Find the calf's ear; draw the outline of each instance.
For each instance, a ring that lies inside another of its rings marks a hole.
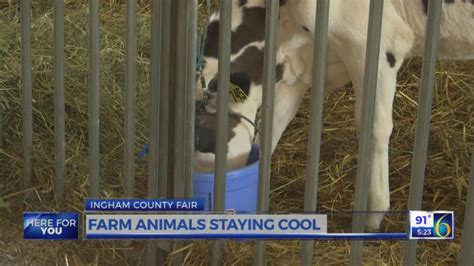
[[[250,87],[250,82],[251,84],[250,78],[248,74],[244,72],[238,72],[236,73],[232,73],[230,76],[230,82],[237,86],[239,86],[246,95],[250,94],[249,93]]]
[[[240,103],[244,102],[247,98],[249,94],[250,86],[251,83],[250,78],[247,73],[241,72],[237,72],[239,73],[232,73],[230,76],[230,95],[234,102]]]

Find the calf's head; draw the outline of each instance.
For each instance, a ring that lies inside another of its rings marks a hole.
[[[246,49],[253,53],[256,57],[251,59],[243,57],[237,57],[231,64],[230,81],[221,88],[229,90],[228,116],[227,169],[233,169],[241,167],[246,164],[256,130],[254,121],[256,117],[257,111],[261,104],[262,87],[261,82],[261,76],[255,77],[256,72],[261,74],[262,70],[252,69],[251,64],[256,64],[261,66],[263,61],[263,51],[255,47]],[[216,138],[222,137],[217,135],[216,129],[217,121],[217,97],[218,91],[217,72],[212,73],[208,72],[214,62],[210,63],[211,60],[207,59],[206,66],[203,71],[203,82],[198,82],[198,89],[201,95],[196,102],[195,133],[195,171],[213,171],[214,167],[215,153],[215,144]],[[242,69],[239,64],[243,66],[247,64],[250,66],[246,69]],[[201,83],[206,86],[203,89]]]
[[[262,86],[265,10],[262,5],[240,5],[240,1],[233,1],[231,52],[230,80],[223,88],[229,90],[228,136],[227,169],[234,169],[244,166],[248,159],[255,132],[255,126],[247,120],[255,121],[257,111],[261,104]],[[219,14],[215,13],[206,28],[206,38],[203,49],[203,66],[201,76],[196,83],[197,92],[195,126],[195,153],[194,170],[198,172],[209,172],[214,170],[215,154],[215,142],[218,137],[216,130],[217,118],[216,112],[218,87],[217,77],[218,73],[218,48]]]

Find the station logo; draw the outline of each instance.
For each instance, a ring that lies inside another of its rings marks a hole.
[[[422,211],[410,211],[410,229],[409,233],[410,239],[454,239],[454,213],[451,211],[436,211],[432,212]]]

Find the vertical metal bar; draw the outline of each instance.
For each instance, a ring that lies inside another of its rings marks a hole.
[[[136,7],[136,0],[128,0],[126,3],[126,25],[125,54],[125,110],[124,133],[125,138],[124,159],[124,188],[125,196],[129,197],[133,197],[134,193],[135,174],[135,170],[134,166],[135,162],[135,151],[136,129],[135,118],[136,96],[136,77],[137,73],[136,68],[136,18],[137,14]]]
[[[279,1],[267,1],[266,4],[265,41],[264,60],[263,94],[262,107],[262,135],[260,136],[261,150],[259,178],[259,188],[257,208],[259,212],[267,212],[269,207],[270,178],[271,170],[271,157],[272,135],[272,129],[274,102],[275,76],[276,64],[277,41],[279,8]],[[265,265],[266,255],[266,241],[256,241],[256,254],[254,260],[254,264],[261,265]]]
[[[185,135],[186,133],[185,142],[185,171],[184,176],[185,180],[184,187],[184,193],[185,197],[192,197],[193,193],[193,183],[194,149],[194,135],[195,113],[195,97],[196,65],[197,37],[197,0],[186,0],[187,8],[187,38],[186,61],[187,72],[186,75],[185,106],[186,110],[185,117]]]
[[[151,15],[151,25],[150,68],[150,115],[149,113],[150,120],[150,145],[148,161],[148,196],[153,198],[158,196],[158,149],[158,137],[159,113],[160,107],[159,105],[160,95],[161,67],[159,54],[161,49],[161,43],[160,38],[162,38],[161,33],[161,1],[157,0],[153,0],[151,3],[152,14]]]
[[[316,11],[315,33],[314,34],[315,38],[313,50],[313,60],[310,115],[310,126],[309,131],[307,156],[308,160],[306,173],[305,186],[305,191],[304,212],[315,212],[317,208],[318,182],[319,180],[319,166],[321,142],[322,122],[324,93],[325,89],[326,64],[327,52],[327,40],[329,13],[329,0],[318,0]],[[314,251],[314,241],[302,241],[302,256],[301,265],[311,265]]]
[[[100,58],[100,45],[99,30],[100,26],[99,21],[99,0],[89,0],[89,78],[88,109],[89,123],[88,127],[89,157],[89,197],[98,197],[100,193],[100,174],[99,170],[100,148],[99,138],[100,134],[99,130],[100,124],[100,76],[99,72]]]
[[[161,38],[160,40],[161,44],[160,59],[162,67],[160,69],[161,74],[160,87],[160,120],[158,138],[159,136],[158,167],[158,197],[163,198],[168,197],[168,163],[169,149],[168,136],[170,128],[169,122],[169,118],[170,88],[170,49],[171,39],[170,28],[171,6],[171,0],[162,0],[161,17]],[[166,257],[166,252],[158,249],[157,256],[157,260],[160,265],[164,265]]]
[[[185,51],[187,46],[186,41],[186,14],[187,16],[186,7],[186,0],[177,0],[177,17],[179,18],[177,22],[177,40],[176,47],[177,51],[176,58],[176,99],[175,104],[176,108],[175,113],[175,132],[174,175],[174,197],[184,197],[184,190],[185,146],[185,130],[184,126],[185,114],[186,79],[186,55]]]
[[[161,13],[162,1],[156,0],[151,1],[151,24],[150,67],[150,139],[150,145],[148,161],[148,198],[156,198],[158,195],[158,153],[159,149],[158,142],[158,129],[160,114],[159,115],[160,108],[159,104],[160,98],[160,93],[161,67],[159,54],[161,49],[161,43],[160,39],[164,37],[161,36],[162,31],[161,24]],[[157,261],[157,249],[154,241],[148,241],[147,244],[146,261],[146,265],[156,265]]]
[[[371,0],[370,3],[365,63],[363,93],[361,116],[361,133],[359,138],[357,171],[355,189],[354,212],[353,217],[352,232],[362,232],[364,227],[365,218],[366,216],[364,212],[367,208],[368,195],[366,190],[369,185],[369,180],[371,163],[372,137],[374,114],[378,75],[378,66],[380,50],[380,43],[383,7],[384,2],[377,0]],[[362,255],[363,241],[352,241],[351,245],[350,262],[351,265],[360,265],[362,261]]]
[[[184,139],[180,140],[182,144],[182,156],[183,160],[182,164],[184,177],[183,178],[184,183],[178,185],[184,188],[179,190],[185,197],[192,197],[193,193],[193,177],[194,155],[194,128],[195,106],[195,82],[196,78],[195,73],[196,51],[197,45],[197,0],[185,0],[183,4],[177,3],[186,13],[185,17],[179,16],[180,20],[185,20],[184,31],[182,32],[184,39],[184,50],[178,50],[178,53],[185,54],[184,62],[177,66],[183,68],[183,76],[181,77],[183,81],[182,96],[184,98],[179,100],[183,102],[182,106],[184,118],[180,121]],[[182,252],[175,257],[174,263],[175,265],[183,263],[184,252]],[[181,241],[175,244],[177,248],[181,248],[185,244]]]
[[[178,16],[178,1],[174,0],[170,0],[170,21],[169,44],[170,42],[169,51],[169,81],[167,85],[170,88],[167,100],[170,103],[168,117],[168,156],[168,185],[167,190],[168,196],[174,197],[175,190],[174,192],[175,181],[174,177],[175,161],[175,153],[176,145],[174,145],[176,141],[175,131],[176,117],[176,111],[179,106],[176,106],[177,82],[177,61],[176,61],[178,50],[177,46],[178,38],[177,39],[178,31],[178,21],[181,19]]]
[[[173,187],[174,193],[173,197],[184,197],[186,180],[185,176],[186,158],[186,123],[186,85],[187,69],[186,64],[188,63],[186,54],[187,48],[187,0],[178,0],[177,3],[176,48],[176,61],[175,76],[176,80],[175,99],[175,104],[174,123],[175,127],[174,142],[174,167],[173,171],[174,181]],[[181,265],[183,261],[183,254],[181,252],[173,257],[173,265]],[[176,241],[174,244],[174,250],[179,250],[183,245],[183,241]]]
[[[230,78],[231,33],[232,1],[227,0],[221,2],[220,9],[219,34],[219,43],[218,81],[217,116],[216,135],[217,137],[215,141],[216,145],[215,168],[214,199],[214,211],[225,211],[226,179],[227,158],[228,124],[228,115],[229,95],[228,86]],[[223,246],[224,242],[215,240],[213,244],[212,265],[223,265]]]
[[[159,41],[161,42],[160,59],[160,85],[159,114],[159,137],[158,162],[158,197],[163,198],[168,196],[168,148],[169,119],[169,108],[170,88],[169,84],[170,66],[170,27],[171,5],[170,0],[160,0],[162,7],[160,19],[161,21],[161,37]],[[166,257],[166,252],[158,248],[156,257],[158,265],[164,265]]]
[[[180,18],[178,16],[178,1],[174,0],[170,0],[170,25],[169,40],[170,44],[169,51],[169,81],[168,85],[170,89],[167,99],[171,105],[169,106],[168,121],[168,171],[168,190],[167,192],[169,197],[174,197],[174,186],[175,182],[174,178],[175,158],[175,153],[176,145],[173,144],[176,142],[175,129],[176,111],[179,106],[176,106],[177,82],[176,80],[177,76],[177,63],[176,59],[178,50],[177,48],[178,22]]]
[[[20,7],[21,11],[21,75],[23,106],[23,138],[24,182],[26,186],[30,186],[32,182],[33,169],[32,162],[32,134],[33,136],[32,127],[33,122],[32,113],[32,62],[31,39],[31,0],[23,0]]]
[[[471,159],[470,170],[469,185],[466,203],[465,212],[464,224],[463,231],[463,235],[461,245],[460,261],[459,265],[462,266],[472,265],[474,261],[474,148],[471,152]]]
[[[64,90],[64,0],[55,0],[54,3],[54,72],[55,70],[54,83],[55,95],[54,102],[55,116],[54,114],[55,122],[55,193],[58,203],[63,202],[64,196],[65,161],[65,113]]]
[[[161,67],[160,70],[161,74],[160,85],[160,101],[159,135],[158,168],[158,197],[166,197],[168,188],[167,184],[168,176],[168,143],[169,121],[169,71],[170,47],[170,25],[171,5],[170,0],[162,0],[162,8],[161,23],[162,29],[160,43],[161,41],[160,62]]]
[[[429,1],[428,8],[428,15],[426,23],[425,46],[423,57],[422,74],[419,110],[418,108],[415,142],[414,155],[411,173],[411,182],[408,205],[408,210],[419,210],[421,207],[427,152],[433,95],[435,80],[436,63],[440,31],[442,4],[443,1],[439,0],[437,1]],[[414,265],[416,262],[416,254],[417,240],[406,241],[404,248],[404,252],[403,265]]]

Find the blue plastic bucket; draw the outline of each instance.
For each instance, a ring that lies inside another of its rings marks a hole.
[[[252,146],[247,165],[245,167],[227,172],[226,177],[226,200],[225,205],[226,209],[233,209],[238,212],[255,212],[257,205],[258,183],[259,159],[259,150],[258,145],[252,145]],[[194,187],[194,198],[201,198],[205,199],[205,210],[210,211],[213,209],[214,186],[214,173],[194,173],[194,179],[193,183]]]

